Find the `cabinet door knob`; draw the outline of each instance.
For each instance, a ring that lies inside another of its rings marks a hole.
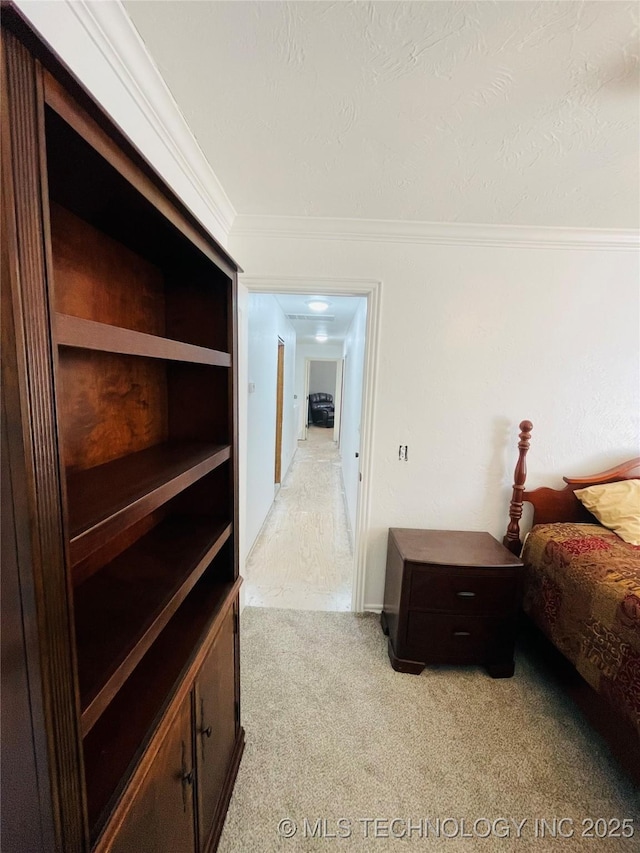
[[[187,760],[186,762],[188,751],[185,742],[182,740],[182,767],[181,782],[182,790],[183,810],[186,814],[189,804],[189,800],[187,792],[188,788],[193,784],[194,778],[194,772],[193,768],[187,772]]]
[[[461,598],[471,598],[475,597],[476,593],[471,591],[461,591],[456,593],[457,596]]]
[[[189,801],[187,792],[188,788],[192,786],[194,779],[194,773],[193,769],[188,772],[184,772],[181,779],[182,785],[182,789],[183,811],[186,813],[188,809]]]
[[[205,718],[204,699],[201,698],[200,705],[200,729],[201,739],[200,743],[201,747],[201,759],[203,763],[205,760],[205,738],[209,739],[212,734],[212,728],[210,725],[205,727],[204,724]]]
[[[471,636],[471,632],[467,631],[454,631],[453,634],[454,637],[466,637]]]

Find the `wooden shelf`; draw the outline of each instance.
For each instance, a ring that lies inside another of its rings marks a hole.
[[[179,516],[168,518],[76,589],[74,599],[83,735],[89,731],[191,590],[231,534],[231,524],[200,516]]]
[[[196,658],[202,640],[216,630],[216,624],[221,624],[237,595],[242,580],[223,583],[212,574],[206,572],[128,679],[97,723],[84,739],[85,772],[89,821],[94,833],[98,833],[120,792],[126,785],[142,753],[182,679]]]
[[[216,846],[244,742],[239,717],[238,580],[238,267],[24,21],[2,5],[2,56],[10,72],[2,78],[3,116],[15,133],[2,134],[2,157],[18,165],[2,173],[2,215],[10,225],[12,251],[1,256],[11,291],[12,327],[3,348],[8,374],[7,417],[20,427],[2,435],[18,477],[9,496],[9,556],[17,579],[6,609],[18,632],[33,635],[29,648],[16,647],[14,668],[21,699],[46,709],[46,726],[24,714],[11,745],[11,764],[44,767],[55,752],[55,765],[45,788],[34,783],[21,791],[24,814],[36,828],[52,813],[56,846],[66,851],[154,849],[158,853],[194,852]],[[204,725],[199,701],[204,690],[211,695],[212,721],[207,750],[194,749]],[[33,613],[22,606],[21,587],[38,602],[38,631],[32,632]],[[43,677],[28,679],[31,659],[38,661]],[[19,545],[23,540],[33,545],[23,567]]]
[[[70,562],[75,565],[99,548],[105,540],[122,532],[230,458],[230,446],[204,443],[169,444],[155,446],[89,469],[71,474],[67,479],[68,517],[70,533]]]
[[[231,364],[231,354],[166,338],[56,312],[55,318],[56,338],[58,345],[130,355],[170,360],[229,368]]]

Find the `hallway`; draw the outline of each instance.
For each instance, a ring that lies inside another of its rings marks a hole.
[[[353,570],[353,559],[345,512],[339,453],[332,439],[333,430],[311,426],[306,441],[299,441],[295,457],[246,565],[245,601],[248,606],[307,610],[350,611]]]

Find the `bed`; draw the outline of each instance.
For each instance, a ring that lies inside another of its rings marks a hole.
[[[598,474],[579,478],[564,477],[564,489],[540,488],[526,491],[526,457],[529,450],[532,426],[530,420],[520,423],[519,454],[515,472],[509,524],[503,542],[513,553],[521,554],[524,565],[523,608],[525,615],[580,676],[575,683],[587,689],[573,690],[574,696],[636,778],[640,777],[640,545],[630,544],[599,523],[574,494],[578,489],[640,478],[640,457]],[[522,546],[520,524],[524,501],[533,505],[532,528]]]

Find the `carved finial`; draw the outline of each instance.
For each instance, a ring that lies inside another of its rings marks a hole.
[[[518,447],[519,455],[514,474],[514,484],[509,513],[510,520],[503,543],[511,551],[517,555],[520,551],[522,546],[520,538],[519,522],[522,515],[522,498],[526,477],[526,458],[530,445],[531,432],[533,428],[532,421],[524,420],[519,424],[520,430]]]

